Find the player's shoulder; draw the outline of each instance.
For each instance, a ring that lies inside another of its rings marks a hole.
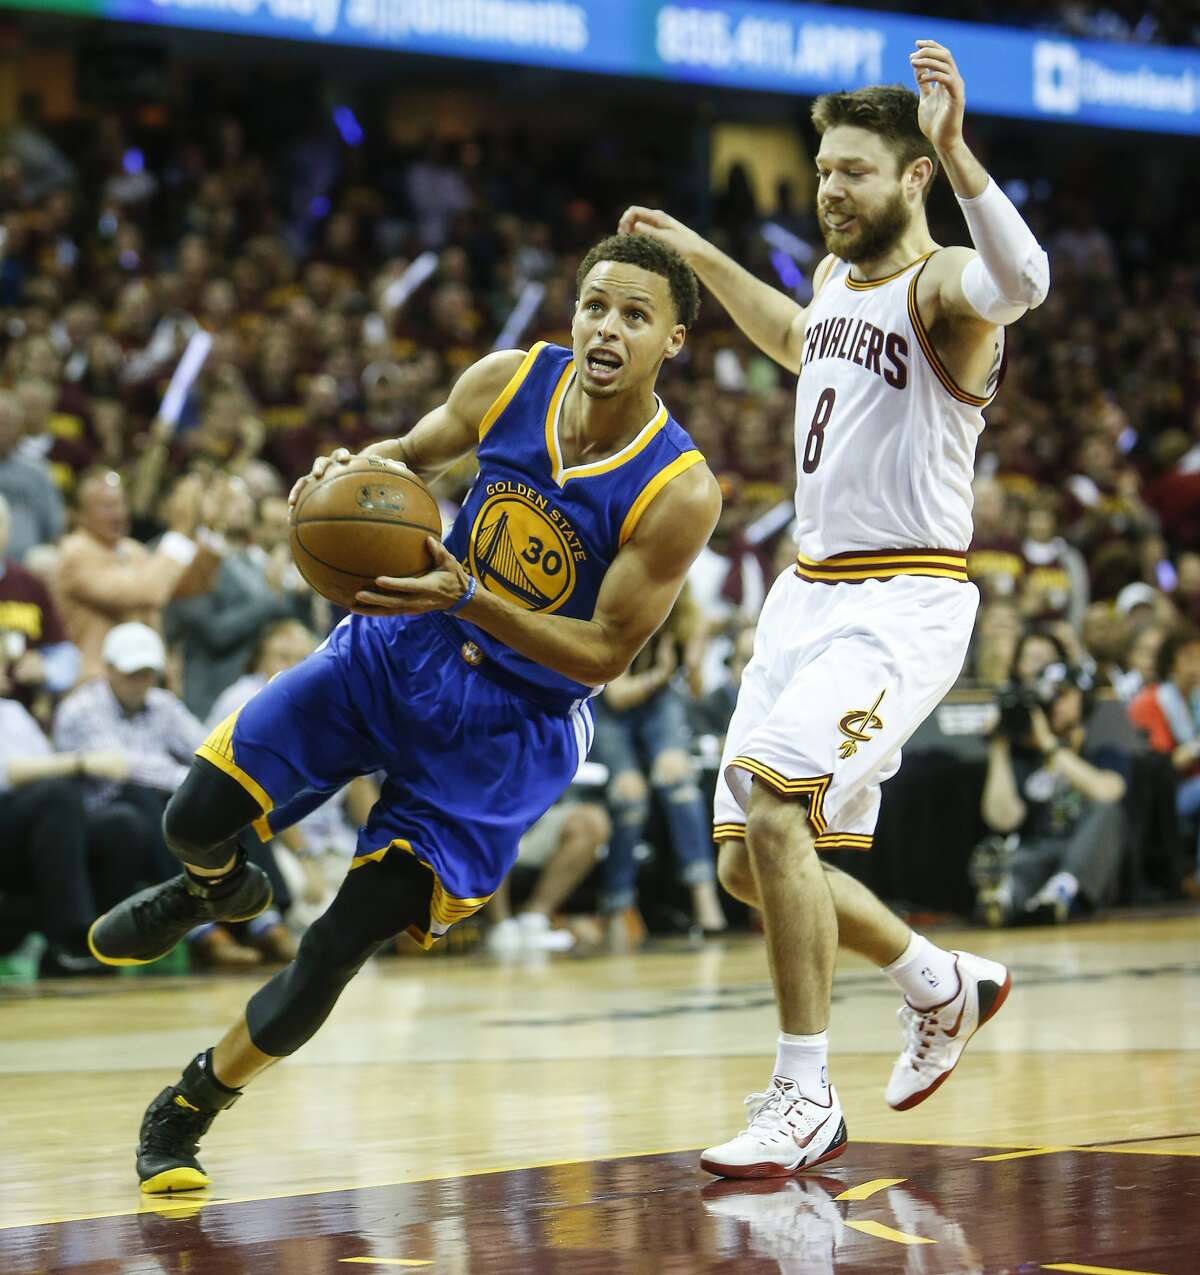
[[[813,293],[814,297],[819,293],[832,274],[838,259],[834,254],[830,253],[823,257],[816,267],[813,273]]]
[[[659,534],[665,529],[695,528],[703,531],[705,540],[721,510],[722,500],[720,484],[704,458],[697,451],[695,461],[672,475],[670,465],[661,472],[669,476],[646,510],[639,527],[652,535]]]
[[[454,406],[462,410],[463,414],[477,420],[484,414],[490,405],[496,401],[510,383],[531,365],[539,347],[535,346],[531,351],[512,349],[491,352],[465,369],[455,383],[452,392]]]
[[[960,276],[963,269],[977,254],[974,248],[962,245],[937,246],[928,256],[921,270],[921,285],[926,286],[938,286],[947,278]]]

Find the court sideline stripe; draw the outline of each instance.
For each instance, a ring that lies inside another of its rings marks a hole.
[[[568,1158],[465,1170],[419,1177],[352,1183],[336,1186],[207,1200],[195,1194],[161,1197],[161,1207],[146,1207],[145,1196],[141,1207],[14,1222],[0,1222],[0,1232],[154,1213],[163,1213],[191,1205],[205,1208],[394,1187],[491,1175],[636,1158],[691,1153],[699,1155],[701,1148],[690,1146],[627,1152],[600,1156]],[[1025,1147],[1023,1154],[1042,1154],[1048,1151],[1077,1151],[1092,1154],[1123,1154],[1174,1157],[1200,1157],[1200,1152],[1143,1150],[1134,1148],[1113,1148],[1072,1145],[1054,1148]],[[985,1148],[990,1144],[981,1141],[955,1142],[928,1140],[873,1138],[861,1140],[853,1145],[926,1146],[959,1149]]]

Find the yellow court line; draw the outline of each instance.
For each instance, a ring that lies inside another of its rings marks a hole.
[[[1077,1150],[1078,1148],[1059,1146],[1039,1147],[972,1158],[976,1162],[997,1162],[1059,1153],[1064,1151]]]
[[[905,1245],[934,1244],[938,1241],[896,1230],[876,1221],[856,1221],[848,1220],[845,1224],[865,1234]]]
[[[884,1178],[871,1180],[846,1190],[834,1197],[835,1201],[849,1200],[858,1201],[864,1200],[878,1192],[907,1181],[907,1178],[891,1179]]]
[[[339,1263],[407,1267],[423,1267],[433,1265],[432,1260],[421,1260],[367,1257],[363,1256],[339,1259]]]
[[[211,1207],[297,1198],[355,1190],[367,1190],[440,1181],[451,1181],[476,1176],[595,1163],[599,1160],[611,1160],[699,1152],[695,1145],[681,1147],[650,1149],[568,1159],[555,1159],[525,1163],[515,1163],[422,1176],[346,1183],[338,1186],[238,1196],[218,1199],[207,1198],[203,1192],[190,1193],[187,1201],[180,1197],[180,1206],[190,1203],[197,1207]],[[0,1222],[0,1231],[131,1216],[158,1211],[147,1196],[138,1207],[58,1216],[15,1222]],[[1195,1151],[1066,1146],[1058,1148],[1031,1147],[1025,1149],[1025,1154],[1043,1154],[1050,1150],[1110,1154],[1124,1154],[1167,1157],[1198,1157],[1200,1153]],[[874,1137],[855,1145],[922,1146],[966,1149],[993,1146],[1000,1148],[1010,1144],[977,1141],[947,1141],[923,1139],[893,1139]]]
[[[1062,1263],[1058,1264],[1043,1264],[1042,1269],[1046,1270],[1075,1273],[1075,1275],[1156,1275],[1151,1272],[1135,1271],[1124,1268],[1113,1268],[1071,1263]]]

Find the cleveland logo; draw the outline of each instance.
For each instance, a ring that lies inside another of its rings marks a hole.
[[[868,321],[836,315],[815,324],[805,334],[804,366],[817,359],[836,358],[855,363],[880,376],[892,387],[903,390],[907,384],[908,344],[904,337],[894,332],[886,333]]]
[[[485,488],[487,497],[478,513],[470,534],[469,570],[491,592],[527,609],[548,612],[556,610],[572,595],[576,576],[575,562],[587,558],[581,540],[566,517],[544,495],[526,484],[498,480]]]
[[[865,711],[859,710],[850,712],[843,716],[839,724],[839,729],[846,738],[839,747],[839,754],[842,759],[847,759],[857,753],[858,743],[868,743],[871,739],[869,732],[883,729],[885,723],[875,714],[886,693],[885,689],[880,693],[871,709]]]

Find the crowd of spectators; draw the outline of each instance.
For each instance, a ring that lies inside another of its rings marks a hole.
[[[984,22],[1010,26],[1021,25],[1081,38],[1128,42],[1191,45],[1200,44],[1200,12],[1193,0],[1106,0],[1099,4],[1078,0],[923,0],[918,10],[925,16]],[[870,0],[868,8],[912,12],[911,0]],[[833,0],[837,3],[864,7],[855,0]]]
[[[31,782],[82,787],[77,856],[108,856],[112,833],[88,831],[94,812],[121,799],[126,822],[142,821],[136,880],[170,869],[146,812],[167,793],[203,722],[262,682],[270,643],[284,635],[296,659],[337,617],[299,578],[288,555],[286,490],[319,453],[403,433],[444,397],[458,372],[496,345],[568,340],[577,259],[610,229],[626,198],[669,202],[654,173],[594,139],[527,146],[519,135],[385,145],[369,162],[346,128],[297,148],[254,146],[239,118],[213,115],[197,129],[101,113],[63,145],[27,101],[18,137],[0,157],[0,702],[22,731],[5,731],[0,776],[0,826],[17,819],[29,847],[38,844],[37,802],[13,805]],[[1177,676],[1159,658],[1200,622],[1200,262],[1194,221],[1161,243],[1152,220],[1109,231],[1082,202],[1030,208],[1053,258],[1051,298],[1011,333],[1005,381],[980,445],[971,569],[984,601],[963,685],[996,690],[1011,680],[1020,641],[1035,626],[1102,690],[1128,700]],[[790,559],[788,502],[793,484],[792,388],[780,370],[745,344],[710,300],[682,356],[665,367],[661,393],[721,475],[725,512],[689,583],[694,620],[656,645],[602,703],[614,780],[604,832],[617,847],[601,889],[628,906],[650,798],[656,797],[701,929],[721,928],[694,766],[711,758],[766,587]],[[737,184],[713,205],[710,232],[770,279],[787,276],[759,232],[765,219],[811,240],[812,222],[786,204],[761,211]],[[1148,729],[1185,778],[1180,817],[1194,819],[1200,707],[1194,672],[1183,672]],[[218,959],[251,960],[288,951],[274,915],[254,934],[207,939]],[[212,337],[207,357],[176,415],[161,412],[165,386],[196,333]],[[365,795],[359,792],[307,840],[344,854]],[[78,923],[91,900],[77,900],[69,927],[44,925],[59,963],[82,957]],[[436,493],[450,514],[472,477],[465,466],[440,479]],[[319,901],[328,875],[307,869],[279,893]],[[12,861],[0,869],[0,886],[37,894],[37,873]],[[149,737],[162,745],[152,767],[137,759]],[[101,871],[101,896],[129,884]]]

